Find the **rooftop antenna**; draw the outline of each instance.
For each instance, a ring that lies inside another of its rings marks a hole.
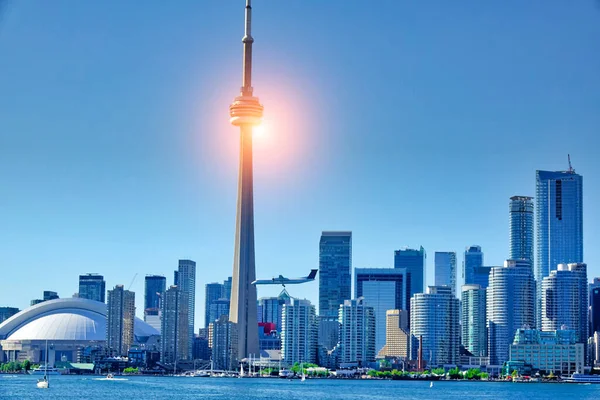
[[[575,173],[575,171],[572,167],[570,156],[570,154],[568,154],[568,161],[569,167],[568,172],[571,173]]]

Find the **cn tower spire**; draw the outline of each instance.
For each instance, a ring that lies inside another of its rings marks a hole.
[[[230,310],[229,320],[236,324],[238,341],[237,350],[237,359],[241,360],[253,354],[259,354],[257,312],[257,296],[256,287],[250,283],[256,280],[255,261],[253,199],[253,175],[252,128],[262,122],[263,106],[259,103],[259,99],[253,96],[253,90],[251,81],[252,69],[252,47],[254,40],[251,35],[251,1],[247,0],[245,11],[245,33],[242,40],[243,46],[243,63],[242,86],[240,95],[236,97],[230,107],[230,122],[235,126],[240,128],[240,156],[238,190],[237,212],[233,267]]]

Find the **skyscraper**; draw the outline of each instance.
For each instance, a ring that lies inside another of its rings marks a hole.
[[[188,301],[188,318],[189,328],[188,326],[189,343],[187,347],[189,353],[187,358],[191,359],[192,355],[192,344],[194,336],[195,306],[195,298],[196,264],[193,260],[179,260],[178,267],[174,274],[174,283],[181,292],[185,293]]]
[[[499,365],[508,360],[510,347],[517,329],[526,326],[533,327],[535,320],[534,309],[535,283],[531,267],[531,263],[525,260],[507,260],[503,267],[493,267],[490,273],[489,284],[487,291],[487,318],[488,340],[488,352],[491,364]]]
[[[161,333],[161,362],[166,363],[173,363],[177,360],[185,360],[190,358],[190,348],[192,343],[189,339],[189,317],[188,319],[189,307],[188,294],[180,289],[176,286],[172,286],[166,290],[161,303],[162,310]]]
[[[534,228],[534,215],[533,198],[525,196],[514,196],[510,198],[509,209],[509,259],[523,259],[528,261],[533,264]]]
[[[144,310],[149,309],[156,309],[160,308],[160,298],[161,294],[165,292],[166,288],[166,279],[164,276],[156,275],[145,275],[145,291],[144,306]]]
[[[351,298],[351,270],[352,248],[352,233],[349,231],[323,231],[320,239],[319,248],[319,315],[322,317],[338,317],[339,307],[346,300]]]
[[[406,285],[406,268],[355,268],[355,298],[363,298],[366,305],[372,307],[374,311],[376,328],[376,354],[380,351],[386,343],[386,311],[396,309],[406,309],[408,303]]]
[[[595,278],[593,283],[590,284],[589,295],[590,317],[589,316],[590,324],[590,329],[589,336],[594,336],[594,332],[600,332],[600,278]]]
[[[221,298],[214,301],[210,304],[209,309],[209,322],[213,322],[218,319],[223,315],[228,316],[230,311],[230,300],[225,298]]]
[[[576,332],[576,342],[587,344],[589,326],[588,325],[588,308],[587,265],[582,263],[574,263],[570,264],[559,264],[557,270],[551,271],[549,276],[545,277],[542,282],[542,311],[542,331],[553,331],[560,330],[564,326]]]
[[[416,293],[411,300],[411,332],[411,358],[416,360],[419,344],[419,338],[422,337],[423,359],[427,361],[428,367],[445,364],[457,364],[459,360],[459,333],[460,329],[459,320],[459,300],[452,293],[450,287],[440,286],[429,286],[427,293]]]
[[[57,299],[59,298],[59,296],[57,292],[51,291],[43,291],[43,300],[46,301]]]
[[[10,307],[0,307],[0,323],[4,322],[6,320],[16,314],[20,311],[18,308]]]
[[[464,253],[463,270],[463,276],[465,280],[464,282],[466,285],[471,284],[477,284],[476,279],[477,272],[483,265],[483,253],[480,246],[474,245],[466,248]]]
[[[253,190],[252,132],[253,127],[261,123],[263,110],[258,98],[254,97],[251,79],[252,65],[252,48],[254,40],[251,35],[251,0],[247,0],[245,12],[245,34],[242,40],[243,44],[243,76],[241,94],[235,98],[230,108],[230,122],[235,126],[240,128],[240,156],[238,190],[236,230],[231,290],[230,321],[237,324],[238,356],[241,360],[251,354],[258,354],[259,350],[256,308],[257,294],[255,286],[251,284],[256,278],[255,264]]]
[[[435,286],[447,286],[451,288],[454,296],[456,296],[457,275],[456,252],[435,252],[434,260],[435,264]]]
[[[79,288],[78,297],[102,302],[105,302],[105,292],[106,292],[104,279],[102,275],[87,273],[89,274],[81,275],[79,277]]]
[[[283,305],[282,325],[281,336],[281,349],[282,359],[289,364],[293,364],[296,362],[315,363],[317,354],[317,330],[318,328],[315,308],[310,301],[291,298],[289,303]]]
[[[426,254],[425,250],[422,246],[418,249],[405,248],[394,251],[394,268],[406,268],[407,276],[409,299],[416,293],[423,293],[426,280]]]
[[[212,322],[214,322],[210,315],[210,308],[212,303],[223,297],[223,284],[217,283],[209,283],[205,285],[205,327],[208,328],[208,325]]]
[[[227,316],[223,315],[209,324],[209,345],[212,354],[213,368],[221,370],[236,370],[238,363],[238,356],[237,351],[238,347],[237,328],[236,324],[232,323]]]
[[[340,363],[356,363],[360,366],[365,366],[369,363],[375,361],[376,352],[375,348],[376,342],[376,337],[375,314],[373,308],[365,304],[363,297],[358,299],[346,300],[339,308],[340,338]]]
[[[462,344],[470,353],[477,357],[487,356],[487,343],[488,339],[486,323],[486,290],[479,285],[463,285],[461,294],[462,318]]]
[[[124,289],[123,285],[116,285],[114,289],[108,291],[107,318],[107,330],[106,334],[107,342],[107,346],[114,355],[121,356],[126,356],[134,340],[135,299],[135,293]]]
[[[224,280],[223,285],[223,292],[222,297],[227,299],[230,300],[231,298],[231,293],[232,277],[228,277],[228,279]]]
[[[386,313],[386,340],[385,345],[378,353],[377,358],[390,358],[406,360],[409,356],[410,344],[410,334],[408,328],[408,316],[406,310],[388,310]]]
[[[291,298],[284,288],[278,297],[264,297],[259,299],[257,308],[258,320],[259,323],[270,323],[275,324],[277,331],[281,332],[282,326],[282,322],[283,304],[289,304]]]

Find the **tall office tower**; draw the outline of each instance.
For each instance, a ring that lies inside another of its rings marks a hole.
[[[222,298],[225,298],[229,300],[231,299],[231,293],[232,277],[228,277],[228,279],[223,281],[223,291]]]
[[[209,309],[209,322],[213,322],[218,319],[223,315],[228,316],[230,311],[230,300],[223,298],[216,300],[211,303]]]
[[[394,268],[406,268],[409,298],[411,298],[416,293],[423,293],[426,281],[426,253],[422,245],[419,250],[407,248],[394,251]],[[407,308],[409,309],[410,304]]]
[[[565,171],[536,171],[536,203],[535,224],[536,228],[535,275],[538,286],[536,302],[537,308],[536,322],[538,327],[541,326],[541,295],[542,291],[541,284],[544,277],[549,276],[550,271],[557,269],[558,264],[567,263],[579,263],[583,261],[583,178],[572,169],[569,164],[569,169]]]
[[[351,298],[352,233],[349,231],[323,231],[320,239],[319,248],[319,315],[322,317],[338,317],[339,307],[346,300]]]
[[[542,279],[542,306],[541,313],[542,321],[541,330],[546,331],[560,330],[563,325],[576,332],[576,339],[578,343],[587,343],[589,330],[588,321],[588,305],[587,266],[583,263],[574,263],[570,264],[559,264],[557,270],[551,271],[549,276]]]
[[[238,345],[237,328],[236,324],[230,321],[228,316],[222,315],[217,320],[210,323],[208,328],[209,332],[209,346],[211,350],[213,365],[213,369],[224,370],[236,370],[238,365]]]
[[[107,346],[113,354],[120,356],[127,356],[129,350],[134,340],[135,301],[135,293],[124,289],[123,285],[116,285],[113,290],[108,290],[107,319],[106,334],[107,342]]]
[[[144,315],[144,321],[156,329],[160,332],[161,328],[160,317],[160,300],[162,295],[166,289],[166,279],[164,276],[154,275],[146,275],[145,280]]]
[[[205,285],[205,328],[207,328],[210,323],[215,321],[210,315],[210,310],[211,304],[219,299],[223,298],[223,284],[217,283],[209,283]]]
[[[386,340],[385,345],[378,353],[377,358],[389,358],[407,360],[409,356],[410,342],[410,334],[408,328],[408,312],[405,310],[399,310],[388,310],[386,313]]]
[[[192,355],[192,344],[194,336],[195,306],[196,271],[196,263],[191,260],[179,260],[178,269],[174,275],[174,284],[178,287],[180,291],[186,293],[186,297],[188,301],[188,315],[189,329],[188,327],[189,342],[187,348],[189,353],[187,358],[191,359]]]
[[[434,260],[435,262],[435,286],[447,286],[451,288],[454,296],[456,296],[457,276],[456,252],[435,252]]]
[[[427,361],[428,367],[445,364],[457,364],[459,360],[460,336],[459,313],[459,300],[452,293],[450,287],[440,286],[429,286],[427,293],[416,293],[411,300],[412,307],[410,313],[411,327],[411,358],[416,360],[419,348],[419,340],[422,336],[422,349],[423,359]]]
[[[340,363],[358,363],[359,366],[365,366],[369,363],[375,361],[376,351],[376,337],[375,314],[373,307],[366,305],[363,298],[351,300],[346,300],[339,308],[340,338]]]
[[[297,362],[312,363],[316,362],[317,348],[317,333],[318,325],[315,308],[310,301],[297,299],[292,298],[289,303],[283,305],[281,340],[281,349],[282,359],[287,363],[291,365]]]
[[[105,283],[104,279],[102,275],[87,273],[89,274],[81,275],[79,277],[79,288],[78,297],[102,302],[105,302]]]
[[[333,350],[335,346],[339,343],[340,329],[339,317],[324,317],[318,316],[318,346],[326,351]]]
[[[534,230],[534,213],[533,198],[525,196],[514,196],[510,198],[509,209],[509,259],[525,259],[533,264]]]
[[[192,343],[189,339],[189,305],[188,294],[180,289],[176,286],[172,286],[166,290],[161,303],[162,312],[161,331],[161,362],[166,363],[173,363],[177,360],[186,360],[190,358],[190,347]]]
[[[281,333],[282,325],[283,304],[289,304],[291,298],[286,290],[284,288],[278,297],[264,297],[259,299],[257,307],[258,323],[270,323],[275,324],[276,329]]]
[[[589,336],[593,337],[595,332],[600,332],[600,278],[594,278],[593,283],[589,285],[589,305],[590,311],[589,315],[590,327]],[[1,323],[1,316],[0,321]]]
[[[10,307],[0,307],[0,323],[1,323],[8,319],[19,312],[20,311],[18,308]]]
[[[43,301],[53,300],[55,299],[59,299],[59,296],[57,292],[51,291],[43,291]]]
[[[242,40],[243,44],[243,75],[241,93],[234,100],[230,107],[230,122],[235,126],[240,128],[240,156],[238,190],[237,213],[231,295],[230,321],[237,324],[238,338],[238,356],[242,359],[247,357],[251,354],[258,354],[259,348],[256,309],[257,294],[256,287],[251,284],[256,278],[255,263],[253,191],[253,170],[252,137],[253,127],[261,123],[263,110],[258,98],[253,96],[253,89],[251,81],[252,63],[252,48],[254,40],[251,35],[251,0],[247,0],[245,11],[245,34]]]
[[[488,339],[486,322],[486,290],[479,285],[462,285],[461,299],[462,311],[461,315],[462,321],[461,325],[462,329],[462,344],[473,356],[480,357],[487,356]]]
[[[409,300],[407,299],[406,268],[355,268],[355,298],[363,298],[365,304],[373,308],[375,317],[376,329],[376,354],[386,345],[386,311],[396,309],[406,309]]]
[[[493,267],[490,273],[489,284],[487,291],[487,318],[488,340],[488,352],[491,364],[499,365],[508,360],[510,343],[512,343],[516,330],[525,326],[533,327],[535,320],[534,309],[535,283],[531,267],[531,263],[525,260],[506,260],[503,267]]]
[[[483,265],[483,253],[480,246],[474,245],[466,248],[465,253],[464,251],[463,269],[464,284],[477,284],[476,279],[477,272]]]
[[[471,284],[475,284],[481,286],[482,289],[486,289],[489,285],[489,278],[491,269],[495,267],[492,266],[479,266],[481,267],[476,267],[474,271],[474,282]]]

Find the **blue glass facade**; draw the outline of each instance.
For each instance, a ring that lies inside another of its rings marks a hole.
[[[534,233],[534,209],[531,197],[523,196],[514,196],[510,198],[509,209],[509,259],[524,259],[533,263]]]
[[[406,268],[407,276],[407,288],[410,298],[416,293],[421,293],[424,291],[424,287],[426,280],[426,254],[425,249],[421,246],[419,250],[407,248],[394,251],[394,268]]]
[[[319,315],[323,317],[337,317],[339,312],[339,307],[346,300],[351,299],[351,265],[352,243],[352,233],[348,231],[344,232],[322,232],[319,245]]]
[[[456,262],[456,252],[435,252],[434,260],[435,272],[435,286],[449,286],[452,290],[452,294],[456,296],[457,273]]]
[[[464,283],[465,285],[474,284],[482,284],[477,282],[476,283],[476,278],[477,272],[481,273],[484,272],[480,270],[483,265],[483,254],[480,246],[474,245],[466,248],[464,255],[463,268],[463,276],[465,280]],[[483,287],[487,287],[487,284],[484,284]]]
[[[145,277],[145,292],[144,309],[160,309],[160,298],[161,294],[165,292],[166,288],[166,279],[164,276],[154,275],[149,275]]]
[[[216,301],[223,298],[224,285],[219,283],[209,283],[205,285],[205,328],[208,328],[209,324],[214,321],[220,317],[220,315],[218,315],[213,319],[210,314],[211,305]]]
[[[78,297],[103,302],[105,302],[105,298],[106,292],[104,279],[102,275],[94,274],[79,275],[79,288]]]

